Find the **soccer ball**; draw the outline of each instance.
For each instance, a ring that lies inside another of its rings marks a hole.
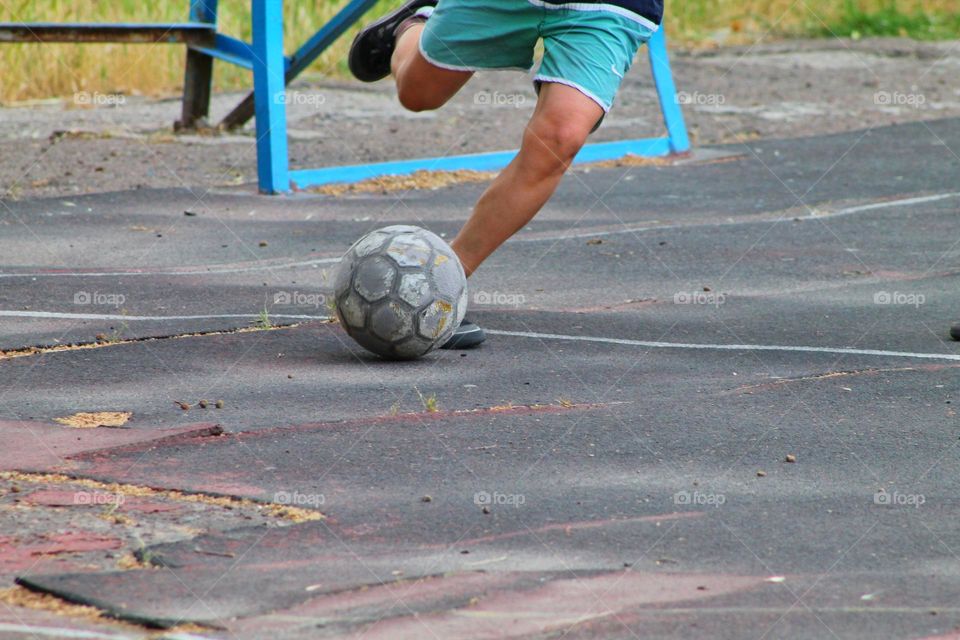
[[[337,269],[334,287],[336,313],[345,331],[364,348],[386,359],[412,359],[420,357],[447,341],[463,319],[467,305],[467,289],[465,273],[457,256],[445,241],[430,231],[415,226],[395,225],[370,232],[355,243],[344,255]]]

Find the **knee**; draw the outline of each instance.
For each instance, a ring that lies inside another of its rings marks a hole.
[[[439,99],[417,87],[411,87],[409,83],[404,83],[400,82],[398,85],[398,97],[401,105],[409,111],[418,112],[433,110],[440,108],[447,101],[444,99]]]
[[[549,165],[564,172],[585,143],[589,132],[574,124],[564,121],[545,120],[531,123],[524,135],[524,144],[532,149],[540,148]]]

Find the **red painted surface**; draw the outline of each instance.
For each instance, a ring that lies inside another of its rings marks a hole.
[[[61,507],[89,506],[92,501],[83,499],[92,495],[102,495],[108,500],[117,500],[117,511],[133,511],[143,513],[155,513],[177,511],[182,510],[182,506],[145,498],[120,495],[119,497],[103,492],[80,489],[76,490],[40,489],[24,495],[22,501],[30,504],[42,506]]]
[[[154,429],[141,427],[124,429],[111,428],[76,429],[53,423],[0,420],[0,439],[9,444],[0,449],[0,470],[47,471],[69,469],[68,458],[83,453],[142,443],[157,444],[169,442],[171,438],[187,438],[205,436],[222,431],[218,425],[207,423],[189,425],[181,427]]]
[[[383,424],[418,424],[429,421],[443,421],[459,418],[481,418],[493,415],[515,415],[558,414],[572,411],[598,409],[607,406],[611,403],[603,403],[589,404],[585,403],[566,406],[556,404],[527,406],[527,405],[495,407],[467,410],[454,410],[398,414],[331,422],[306,423],[292,426],[269,428],[231,436],[239,440],[247,441],[265,437],[274,437],[283,433],[298,432],[306,432],[333,428],[366,427]]]
[[[68,533],[48,535],[45,541],[29,546],[32,555],[49,555],[63,553],[91,551],[96,550],[115,549],[121,547],[122,543],[121,539],[82,532],[68,532]]]
[[[34,505],[60,507],[75,506],[78,504],[77,497],[77,491],[73,490],[42,489],[26,494],[19,500]]]
[[[69,532],[58,534],[53,534],[29,540],[20,540],[15,537],[8,537],[0,540],[0,573],[14,572],[32,568],[45,557],[73,553],[117,549],[124,545],[120,539],[86,532]]]
[[[395,583],[320,597],[275,614],[230,622],[230,631],[251,633],[302,626],[312,619],[351,619],[351,611],[361,610],[392,611],[394,615],[389,615],[365,627],[351,629],[347,636],[369,639],[414,640],[433,638],[485,639],[526,637],[563,632],[570,628],[603,620],[625,620],[629,611],[641,613],[641,620],[631,623],[631,632],[643,638],[642,607],[671,606],[690,601],[695,612],[695,602],[761,586],[764,578],[753,576],[658,574],[627,571],[542,582],[532,580],[529,573],[467,573]]]
[[[593,621],[611,618],[621,612],[644,606],[674,604],[680,602],[701,600],[762,585],[762,578],[741,576],[652,574],[633,572],[618,573],[549,582],[540,588],[523,591],[501,591],[480,599],[476,604],[441,613],[380,620],[363,630],[364,639],[417,640],[428,637],[469,639],[518,638],[563,631]],[[641,627],[632,630],[637,637],[644,637]]]
[[[506,590],[528,576],[522,574],[470,572],[443,577],[431,577],[383,584],[360,589],[329,594],[312,599],[300,605],[277,613],[277,618],[262,616],[232,620],[227,623],[230,632],[251,634],[257,632],[276,631],[283,628],[301,626],[304,618],[347,616],[350,611],[362,608],[399,613],[415,607],[436,607],[442,602],[469,601],[469,599],[493,590]],[[313,585],[305,585],[306,590]]]
[[[251,451],[256,451],[256,442],[263,438],[275,439],[286,434],[320,431],[329,429],[362,428],[384,424],[421,424],[427,421],[445,421],[461,418],[480,418],[503,415],[507,416],[553,414],[604,408],[616,403],[597,404],[545,405],[495,407],[472,410],[456,410],[380,416],[335,422],[308,423],[263,429],[239,434],[227,434],[199,440],[196,447],[191,448],[191,460],[202,455],[202,447],[225,445],[232,442],[249,443]],[[212,472],[192,467],[189,476],[183,474],[184,462],[170,452],[164,457],[151,459],[148,484],[157,487],[173,487],[186,491],[196,491],[208,494],[261,499],[270,492],[263,487],[250,484],[261,475],[253,465],[264,465],[260,460],[250,461],[238,471]],[[129,477],[130,465],[129,460],[116,458],[119,453],[140,453],[160,445],[177,444],[176,440],[168,438],[158,441],[148,441],[110,449],[77,454],[71,459],[83,464],[75,469],[85,477],[115,480]]]
[[[462,546],[487,542],[491,542],[543,533],[547,533],[556,531],[569,532],[628,524],[648,522],[657,522],[702,517],[706,513],[701,511],[692,511],[688,512],[676,512],[651,516],[644,516],[633,518],[616,518],[592,521],[586,521],[552,524],[533,529],[526,529],[459,541],[458,545]],[[450,546],[445,544],[436,546],[444,548]]]
[[[954,630],[942,635],[930,636],[924,636],[926,637],[915,639],[918,640],[960,640],[960,630]]]

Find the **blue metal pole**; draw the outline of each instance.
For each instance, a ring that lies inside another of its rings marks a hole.
[[[285,63],[283,48],[282,0],[252,0],[254,93],[256,120],[258,177],[260,191],[264,193],[286,192],[290,190],[285,91]]]
[[[665,126],[668,132],[671,151],[675,153],[682,153],[689,150],[690,145],[682,111],[680,107],[671,70],[663,26],[659,29],[648,42],[648,52],[654,81],[657,89]]]
[[[191,22],[196,22],[216,24],[217,20],[217,12],[218,0],[191,0],[189,16]]]

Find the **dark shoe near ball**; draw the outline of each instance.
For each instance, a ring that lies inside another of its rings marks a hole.
[[[440,347],[443,349],[454,349],[458,350],[475,348],[486,340],[485,332],[477,325],[466,318],[464,319],[449,340]]]
[[[348,57],[348,66],[353,75],[359,80],[366,82],[373,82],[389,76],[391,69],[391,61],[399,30],[404,22],[415,18],[419,10],[437,5],[437,0],[409,0],[399,8],[367,26],[360,31],[352,43]]]
[[[954,340],[960,341],[960,323],[957,323],[952,326],[950,334]]]

